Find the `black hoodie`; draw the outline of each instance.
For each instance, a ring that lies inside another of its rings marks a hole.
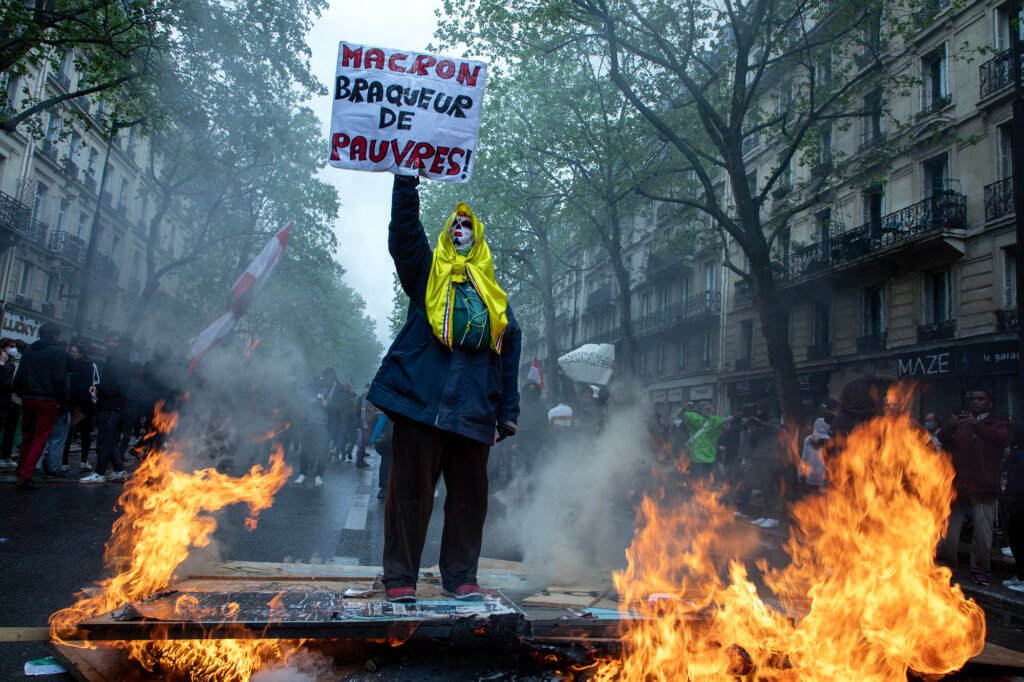
[[[26,348],[14,379],[14,390],[25,400],[54,401],[65,408],[68,404],[70,367],[68,354],[60,344],[41,340],[37,340]]]

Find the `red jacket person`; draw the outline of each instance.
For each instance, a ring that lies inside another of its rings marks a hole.
[[[488,498],[487,459],[492,444],[515,433],[519,410],[517,379],[520,351],[520,332],[505,293],[495,280],[491,254],[484,237],[483,225],[466,205],[460,203],[431,248],[419,218],[418,177],[395,176],[388,246],[404,291],[411,299],[406,321],[387,354],[370,388],[368,399],[394,421],[392,460],[385,505],[384,584],[390,601],[415,602],[415,588],[437,482],[442,474],[448,491],[439,564],[444,592],[459,599],[476,600],[484,598],[477,583],[477,570]]]

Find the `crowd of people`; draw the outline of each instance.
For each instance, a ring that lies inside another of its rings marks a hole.
[[[166,399],[173,393],[171,374],[163,356],[159,353],[143,365],[131,362],[119,333],[107,334],[103,362],[95,362],[87,356],[86,345],[77,340],[62,343],[60,326],[48,322],[40,327],[37,340],[30,344],[9,338],[0,339],[0,470],[16,470],[18,490],[34,490],[39,488],[35,475],[40,467],[44,479],[62,479],[72,477],[70,458],[72,442],[77,439],[80,444],[78,471],[82,485],[126,480],[125,459],[130,456],[141,457],[142,453],[133,447],[132,438],[139,440],[146,429],[156,403]],[[95,430],[95,465],[89,462]]]

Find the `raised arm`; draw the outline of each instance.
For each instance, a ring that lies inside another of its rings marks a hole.
[[[392,211],[388,244],[403,290],[413,301],[421,304],[425,285],[431,261],[431,249],[419,217],[419,177],[395,175],[392,199]]]

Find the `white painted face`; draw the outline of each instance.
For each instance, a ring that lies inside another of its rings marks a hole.
[[[450,236],[457,252],[463,255],[467,255],[474,245],[473,226],[472,220],[469,216],[463,215],[457,215],[454,220],[450,228]]]

